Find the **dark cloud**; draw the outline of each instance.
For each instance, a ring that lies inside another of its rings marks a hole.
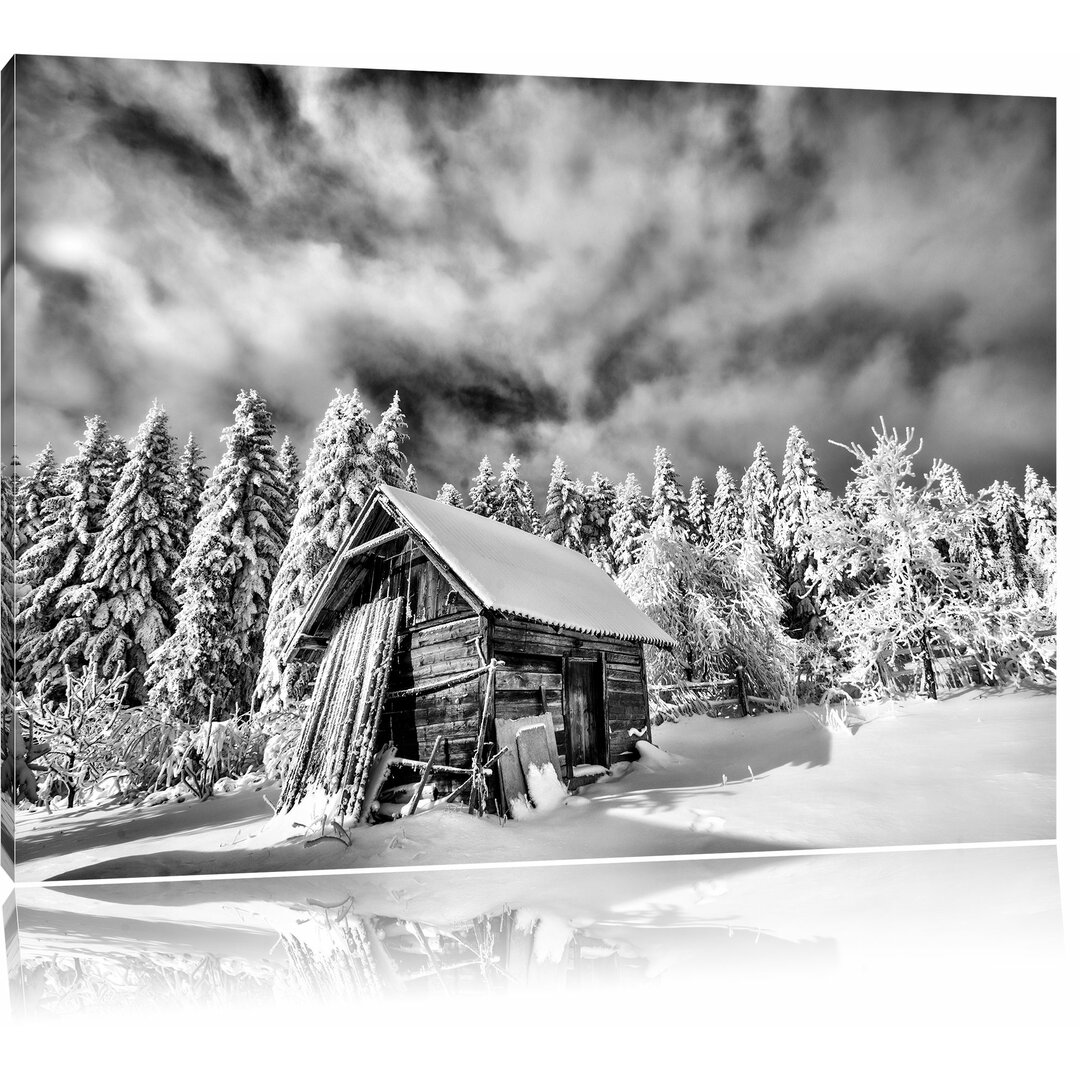
[[[931,453],[951,459],[976,487],[1000,475],[1017,483],[1027,461],[1054,475],[1054,105],[1052,100],[472,75],[40,58],[26,61],[18,80],[19,258],[16,270],[23,458],[49,439],[61,446],[78,436],[83,414],[99,411],[130,434],[156,395],[169,409],[179,434],[190,428],[213,449],[240,387],[255,386],[273,403],[280,426],[305,447],[335,387],[360,387],[375,418],[399,389],[426,491],[468,478],[485,452],[497,463],[514,451],[539,488],[557,452],[579,473],[636,471],[647,482],[654,445],[667,445],[683,478],[744,467],[758,438],[778,463],[788,426],[799,424],[820,452],[828,481],[842,484],[848,464],[828,439],[867,441],[876,418],[919,428]]]
[[[167,119],[152,109],[141,106],[124,106],[102,117],[98,131],[103,139],[111,140],[135,155],[160,157],[159,168],[174,171],[176,175],[194,186],[201,198],[225,208],[237,209],[245,205],[248,200],[242,186],[232,171],[227,159],[171,125]]]

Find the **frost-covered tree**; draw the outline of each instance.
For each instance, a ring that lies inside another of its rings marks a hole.
[[[0,676],[5,690],[13,684],[15,670],[14,631],[15,609],[15,539],[16,519],[14,499],[14,476],[12,471],[6,469],[0,478]],[[5,745],[4,756],[9,751]]]
[[[499,477],[497,502],[494,517],[497,521],[535,534],[539,532],[539,520],[531,487],[519,474],[520,462],[516,456],[512,454],[504,464]]]
[[[615,488],[611,481],[598,472],[594,472],[584,491],[584,507],[582,533],[583,548],[593,561],[611,575],[615,572],[612,549],[610,523],[615,504]]]
[[[301,469],[299,459],[291,439],[286,434],[277,454],[277,463],[279,468],[285,508],[284,515],[286,527],[290,528],[298,507],[299,479]]]
[[[823,595],[829,649],[839,658],[845,678],[863,686],[888,685],[887,665],[894,667],[914,657],[921,666],[924,691],[936,697],[933,649],[937,645],[963,642],[979,599],[966,567],[943,556],[941,540],[953,550],[970,536],[970,522],[940,496],[949,468],[937,460],[919,484],[910,482],[915,475],[914,459],[923,445],[912,446],[915,433],[909,428],[903,438],[883,425],[875,430],[876,444],[869,452],[856,443],[845,447],[856,459],[847,503],[861,508],[857,518],[827,499],[812,514],[815,561],[806,574]]]
[[[489,458],[485,455],[479,464],[477,476],[473,480],[469,490],[470,503],[469,507],[470,511],[485,517],[495,517],[498,503],[499,493],[498,485],[491,466]]]
[[[799,429],[793,425],[789,431],[783,462],[774,527],[774,548],[781,592],[784,601],[783,626],[793,636],[800,637],[819,625],[820,603],[816,591],[806,580],[806,570],[813,557],[813,536],[810,528],[816,505],[822,496],[823,486],[819,478],[814,452]]]
[[[240,392],[232,426],[223,433],[224,454],[208,480],[199,519],[176,575],[177,597],[181,605],[175,631],[153,657],[148,676],[151,704],[174,716],[197,722],[206,716],[212,694],[220,714],[248,707],[262,651],[271,589],[285,542],[284,499],[273,443],[273,425],[267,405],[254,390]]]
[[[692,542],[700,544],[708,543],[712,539],[710,513],[710,506],[704,480],[699,476],[695,476],[692,480],[688,497],[688,536]]]
[[[87,629],[88,611],[81,591],[83,568],[99,533],[114,479],[111,441],[105,421],[99,415],[87,419],[87,428],[76,455],[66,461],[61,471],[65,490],[44,504],[44,525],[35,541],[20,555],[17,577],[20,595],[16,621],[19,677],[24,686],[57,687],[63,679],[67,662],[78,668],[77,659],[65,656],[70,645]]]
[[[414,493],[418,493],[418,482],[417,473],[414,465],[409,464],[406,474],[404,484],[404,490]]]
[[[1019,496],[1015,488],[1007,482],[995,481],[982,493],[987,506],[987,514],[992,532],[994,553],[994,575],[1008,586],[1022,589],[1026,583],[1025,553],[1026,549],[1026,522]]]
[[[399,394],[395,392],[393,400],[370,435],[369,446],[377,482],[400,488],[404,484],[406,476],[406,463],[403,444],[408,440],[407,425],[404,413],[401,408]]]
[[[108,439],[106,454],[109,465],[109,478],[113,486],[117,481],[129,458],[130,453],[127,441],[120,436],[113,436]]]
[[[355,389],[349,394],[335,393],[316,432],[299,487],[298,507],[273,585],[266,630],[264,654],[259,674],[257,694],[263,708],[303,697],[310,684],[313,668],[311,664],[284,664],[284,652],[307,600],[378,481],[369,446],[371,431],[367,410]]]
[[[181,506],[176,455],[165,411],[155,402],[138,432],[128,460],[111,494],[101,529],[83,570],[83,587],[90,618],[70,647],[83,661],[109,677],[129,671],[128,704],[143,702],[148,658],[171,634],[178,608],[171,584],[182,554],[177,544]]]
[[[716,472],[716,488],[710,512],[710,532],[714,541],[723,544],[736,539],[742,535],[742,517],[738,491],[730,472],[721,465]]]
[[[190,433],[181,455],[178,468],[179,508],[177,546],[182,553],[186,548],[198,518],[201,500],[206,483],[207,469],[203,463],[204,455],[194,438]]]
[[[1048,481],[1028,466],[1025,472],[1024,511],[1027,524],[1027,554],[1028,576],[1042,595],[1053,593],[1056,574],[1056,496]]]
[[[64,490],[52,445],[48,443],[32,462],[27,472],[17,480],[15,491],[15,528],[19,551],[32,544],[40,534],[47,521],[46,504],[62,494]]]
[[[993,537],[986,504],[981,500],[973,499],[964,484],[959,470],[950,465],[941,464],[942,477],[938,499],[947,519],[961,521],[964,526],[951,544],[940,540],[939,545],[944,555],[952,561],[962,564],[971,575],[978,578],[992,574],[994,560]]]
[[[444,504],[459,508],[464,508],[463,498],[457,488],[452,483],[444,483],[437,494],[435,501]]]
[[[778,486],[776,476],[763,445],[759,441],[755,448],[752,461],[743,474],[740,493],[744,535],[755,543],[769,562],[775,563],[774,531],[778,500]]]
[[[583,532],[585,502],[582,488],[579,482],[570,478],[562,458],[557,456],[553,462],[541,532],[545,538],[578,551],[584,551]]]
[[[615,500],[610,522],[612,560],[617,571],[622,572],[634,563],[642,537],[648,530],[648,504],[634,473],[628,473],[626,479],[615,487]]]
[[[686,497],[682,490],[678,476],[665,448],[657,446],[654,456],[654,478],[649,516],[650,525],[660,521],[668,521],[676,531],[686,534],[689,528],[689,518]]]
[[[710,680],[728,675],[740,664],[744,669],[751,693],[789,704],[794,698],[791,665],[791,649],[779,627],[781,604],[761,556],[755,546],[738,541],[721,544],[694,544],[665,518],[651,527],[640,546],[638,560],[619,575],[617,582],[630,598],[677,641],[673,651],[646,646],[646,659],[650,681],[657,685]]]

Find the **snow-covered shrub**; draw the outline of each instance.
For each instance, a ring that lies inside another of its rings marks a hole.
[[[677,641],[673,652],[646,645],[646,660],[650,683],[669,685],[689,681],[708,681],[729,675],[742,665],[750,693],[785,703],[794,701],[793,645],[782,633],[779,620],[781,605],[771,574],[754,544],[737,541],[696,545],[661,521],[652,527],[640,547],[638,561],[621,573],[617,581],[625,593]]]

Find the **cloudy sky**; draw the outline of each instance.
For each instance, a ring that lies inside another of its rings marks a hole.
[[[876,417],[924,435],[926,467],[936,455],[958,466],[974,489],[997,477],[1020,483],[1026,462],[1054,479],[1055,285],[1054,103],[1048,99],[491,77],[21,57],[16,83],[18,444],[24,463],[50,439],[63,456],[93,411],[130,436],[155,396],[166,406],[180,440],[192,429],[214,459],[238,389],[252,385],[269,400],[279,423],[305,450],[333,389],[359,387],[375,419],[398,389],[412,429],[411,455],[428,494],[446,479],[463,486],[485,452],[497,465],[513,450],[540,491],[557,452],[575,473],[650,478],[653,447],[667,446],[684,481],[724,464],[739,476],[760,439],[778,466],[788,426],[798,424],[818,451],[826,481],[842,485],[850,460],[828,440],[869,442]]]

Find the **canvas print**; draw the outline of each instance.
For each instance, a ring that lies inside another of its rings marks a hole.
[[[1056,654],[1055,285],[1055,101],[1043,98],[20,56],[5,71],[6,326],[4,510],[4,826],[19,882],[1053,839]]]

